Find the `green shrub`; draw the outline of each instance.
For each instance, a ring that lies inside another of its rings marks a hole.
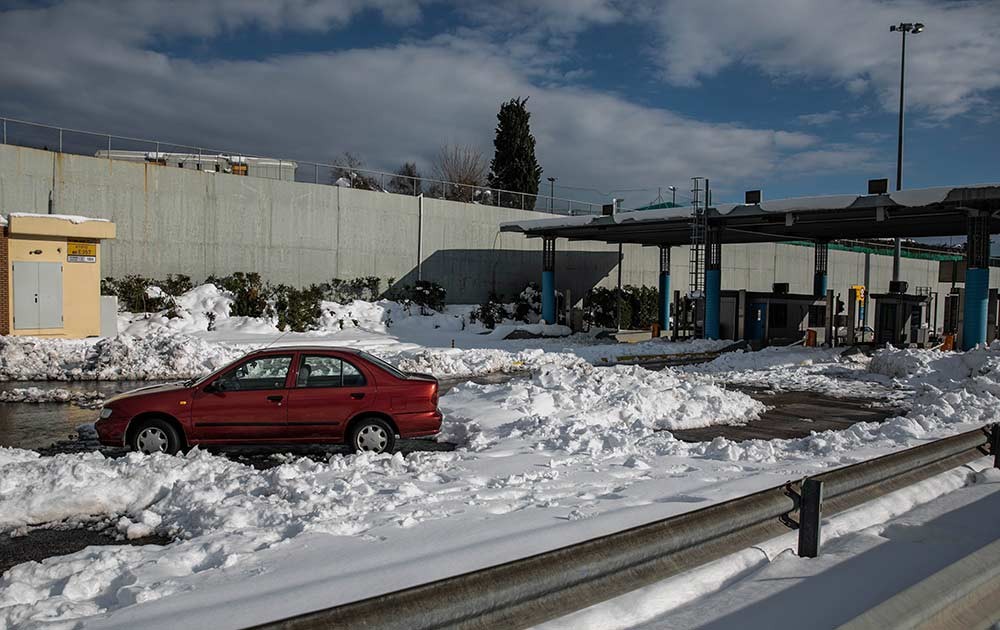
[[[193,284],[190,277],[184,274],[168,274],[165,280],[159,281],[154,281],[155,285],[160,287],[167,295],[176,297],[193,289]]]
[[[401,303],[407,306],[413,304],[420,306],[421,314],[429,314],[430,310],[441,312],[445,306],[446,290],[440,285],[432,281],[420,280],[413,285],[406,285],[394,288],[386,293],[387,298]]]
[[[488,300],[477,308],[470,312],[470,321],[475,322],[480,321],[487,329],[493,329],[505,319],[509,316],[506,306],[502,301],[501,297],[492,291]]]
[[[211,276],[205,281],[215,285],[233,294],[234,300],[230,309],[230,316],[263,317],[269,313],[268,304],[272,291],[270,287],[264,283],[258,273],[250,273],[236,272],[228,276],[222,277]]]
[[[165,309],[168,304],[168,298],[161,296],[153,297],[149,295],[149,288],[158,285],[154,280],[138,275],[128,275],[118,279],[108,277],[102,280],[101,287],[102,294],[118,296],[120,310],[136,313],[145,312],[155,312]]]
[[[621,326],[625,329],[645,329],[658,320],[658,292],[655,288],[627,285],[622,287],[621,318]],[[593,326],[605,328],[617,328],[616,310],[618,299],[616,290],[602,287],[595,287],[589,291],[585,299],[585,317]]]
[[[320,303],[328,289],[324,285],[313,285],[299,289],[280,284],[273,289],[274,305],[274,312],[278,320],[277,324],[279,329],[300,332],[312,329],[321,315]]]

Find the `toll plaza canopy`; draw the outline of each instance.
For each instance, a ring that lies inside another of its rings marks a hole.
[[[966,235],[970,238],[966,250],[967,266],[964,328],[969,329],[963,336],[963,347],[985,338],[989,256],[989,235],[1000,231],[1000,183],[916,189],[869,195],[847,194],[783,199],[750,204],[715,204],[705,209],[706,295],[709,302],[716,298],[722,244],[812,240],[822,245],[836,239],[855,239],[905,237],[910,238]],[[500,232],[522,233],[528,237],[543,238],[543,319],[551,323],[555,317],[554,278],[555,238],[660,246],[667,251],[661,257],[661,275],[669,275],[669,246],[691,244],[692,234],[693,207],[627,211],[605,216],[571,216],[500,223]],[[817,248],[815,292],[826,291],[826,245]],[[667,315],[661,307],[661,320],[665,323]],[[707,335],[712,335],[712,326],[706,323]]]
[[[846,194],[783,199],[752,204],[718,204],[707,209],[706,218],[709,226],[725,227],[718,236],[722,243],[739,243],[868,238],[955,236],[968,234],[968,217],[985,211],[989,216],[989,233],[1000,233],[1000,218],[992,215],[1000,209],[1000,183],[956,187],[951,186],[898,191],[879,195]],[[606,216],[575,216],[500,223],[501,232],[520,232],[529,237],[548,237],[650,245],[681,245],[690,243],[692,207],[621,212]]]

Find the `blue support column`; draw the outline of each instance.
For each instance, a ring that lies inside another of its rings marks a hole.
[[[708,339],[720,339],[721,283],[721,228],[710,228],[707,232],[705,278],[705,304],[704,337]]]
[[[989,281],[989,268],[967,268],[965,276],[964,315],[962,335],[962,350],[968,350],[986,341],[988,309]]]
[[[658,301],[659,309],[659,324],[661,331],[669,331],[670,323],[670,252],[669,246],[660,245],[659,288]]]
[[[720,339],[720,334],[721,280],[721,269],[706,269],[705,284],[705,338],[710,339]]]
[[[968,350],[986,341],[988,312],[989,278],[990,216],[989,212],[980,212],[968,216],[967,264],[965,283],[964,308],[962,334],[962,350]]]
[[[822,297],[826,295],[827,289],[829,241],[817,241],[814,246],[815,255],[813,294],[816,297]]]
[[[545,323],[552,324],[557,323],[556,318],[556,298],[554,269],[555,263],[555,237],[543,237],[543,266],[541,290],[542,296],[542,319]]]

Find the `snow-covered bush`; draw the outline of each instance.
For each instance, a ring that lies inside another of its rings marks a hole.
[[[401,288],[393,289],[388,293],[387,298],[405,305],[413,303],[420,306],[421,315],[430,315],[434,312],[442,312],[445,307],[446,289],[435,281],[419,280],[413,285],[405,285]]]
[[[215,285],[233,294],[233,301],[230,307],[230,316],[263,317],[268,314],[271,289],[262,279],[260,274],[254,272],[248,273],[236,272],[228,276],[222,277],[209,276],[206,283]]]
[[[541,306],[541,293],[536,283],[531,283],[510,303],[505,302],[501,296],[491,291],[489,299],[470,313],[470,321],[475,322],[481,322],[487,329],[492,329],[506,321],[515,321],[527,323],[536,323],[540,320]]]
[[[356,300],[376,301],[381,294],[381,279],[376,276],[367,276],[346,280],[335,278],[328,284],[324,286],[327,300],[342,303],[346,303]],[[390,287],[393,281],[389,280]]]
[[[324,286],[314,285],[299,289],[284,285],[277,285],[273,291],[273,309],[277,319],[277,325],[279,329],[301,332],[315,328],[317,321],[322,314],[321,305],[325,291]]]

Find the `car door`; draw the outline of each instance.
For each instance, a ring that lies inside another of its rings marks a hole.
[[[197,440],[234,442],[251,441],[279,441],[286,438],[287,418],[286,410],[287,382],[294,353],[249,358],[228,370],[196,392],[192,401],[192,428]]]
[[[347,422],[356,415],[372,407],[375,396],[375,384],[370,373],[361,367],[360,361],[354,362],[341,356],[303,353],[299,359],[294,384],[289,391],[287,410],[289,433],[299,439],[315,439],[319,441],[338,441],[343,439]]]

